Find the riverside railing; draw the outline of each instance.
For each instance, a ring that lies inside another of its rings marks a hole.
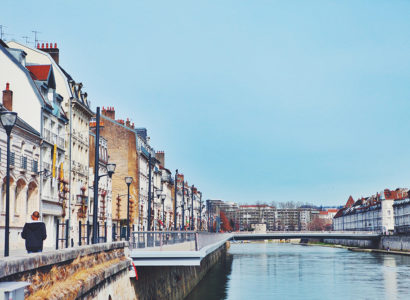
[[[131,233],[130,244],[130,248],[132,249],[173,250],[179,250],[198,251],[198,232],[194,231],[137,231]]]

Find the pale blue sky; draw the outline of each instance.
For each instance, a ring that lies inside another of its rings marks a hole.
[[[383,188],[410,187],[410,120],[410,1],[215,1],[101,1],[3,1],[0,20],[6,32],[14,35],[5,37],[22,41],[21,36],[30,34],[32,29],[40,31],[39,40],[59,43],[61,65],[78,80],[82,81],[94,106],[115,106],[118,118],[130,117],[137,126],[148,128],[153,147],[166,152],[166,166],[173,171],[177,168],[202,190],[205,198],[216,198],[244,203],[294,200],[327,205],[344,204],[350,194],[355,198],[372,194]]]

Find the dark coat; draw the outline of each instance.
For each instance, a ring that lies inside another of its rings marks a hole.
[[[27,223],[25,224],[21,235],[23,239],[27,240],[25,242],[27,251],[42,251],[43,247],[43,240],[45,240],[47,236],[46,233],[46,228],[44,223],[39,221],[32,221],[34,222]]]

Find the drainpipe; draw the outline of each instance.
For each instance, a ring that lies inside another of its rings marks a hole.
[[[69,127],[69,197],[68,206],[69,210],[68,217],[68,226],[70,229],[69,233],[73,230],[71,226],[71,208],[72,188],[72,101],[73,97],[70,97],[69,100],[70,109],[69,122],[70,122]],[[81,228],[78,229],[81,230]]]
[[[40,220],[43,221],[43,208],[42,201],[43,183],[43,179],[44,173],[40,171],[43,171],[43,154],[42,145],[44,140],[42,139],[40,146],[40,164],[39,171],[41,172],[40,175],[40,190],[39,195],[40,201],[39,210],[40,216]],[[41,116],[40,129],[41,137],[43,137],[43,129],[44,125],[43,123],[44,121],[44,116],[43,107],[41,110]]]

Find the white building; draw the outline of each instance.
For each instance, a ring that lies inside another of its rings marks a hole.
[[[393,204],[395,228],[395,232],[398,233],[406,233],[406,234],[410,232],[410,202],[409,193],[403,193],[400,195],[398,195]]]
[[[40,207],[39,194],[39,174],[40,146],[41,140],[40,133],[33,128],[21,119],[17,118],[16,123],[11,133],[10,146],[10,157],[11,161],[10,170],[10,224],[10,233],[9,237],[10,245],[10,249],[24,249],[24,241],[20,235],[25,222],[30,220],[30,217],[33,211],[39,211]],[[4,129],[0,124],[0,179],[2,183],[0,187],[0,249],[4,249],[5,216],[6,206],[6,188],[7,144],[7,136]],[[0,104],[0,111],[8,110],[12,111],[12,92],[7,84],[6,88],[3,92],[3,104],[10,109],[7,109]],[[4,101],[6,97],[8,100]]]
[[[334,230],[364,231],[393,232],[394,228],[394,216],[393,203],[400,193],[407,193],[407,189],[399,189],[392,191],[385,189],[382,193],[359,199],[355,202],[351,196],[349,198],[344,208],[340,209],[335,216],[333,220],[333,226]]]
[[[41,176],[39,180],[40,200],[40,213],[48,231],[48,237],[45,243],[45,247],[53,247],[55,243],[56,222],[58,218],[62,221],[65,216],[65,190],[61,185],[65,183],[62,175],[64,168],[63,164],[65,157],[65,127],[68,121],[65,113],[62,108],[62,96],[57,93],[53,66],[49,64],[39,65],[26,65],[26,52],[20,49],[12,48],[1,42],[0,47],[0,86],[9,82],[13,88],[13,111],[17,112],[19,116],[41,134],[43,142],[40,148],[39,169]]]
[[[75,241],[77,240],[78,226],[78,221],[77,217],[80,207],[78,200],[85,188],[85,196],[88,196],[89,176],[89,123],[94,113],[90,110],[90,104],[87,98],[87,93],[83,92],[82,87],[82,83],[75,82],[71,76],[60,66],[59,50],[56,44],[37,45],[37,48],[32,48],[17,42],[8,42],[9,47],[22,50],[27,54],[25,58],[27,65],[47,65],[52,67],[54,78],[55,92],[62,96],[62,105],[67,113],[69,120],[69,126],[65,126],[59,133],[60,141],[65,143],[65,157],[64,180],[68,183],[67,200],[65,215],[71,220],[70,225],[71,229],[70,236]]]

